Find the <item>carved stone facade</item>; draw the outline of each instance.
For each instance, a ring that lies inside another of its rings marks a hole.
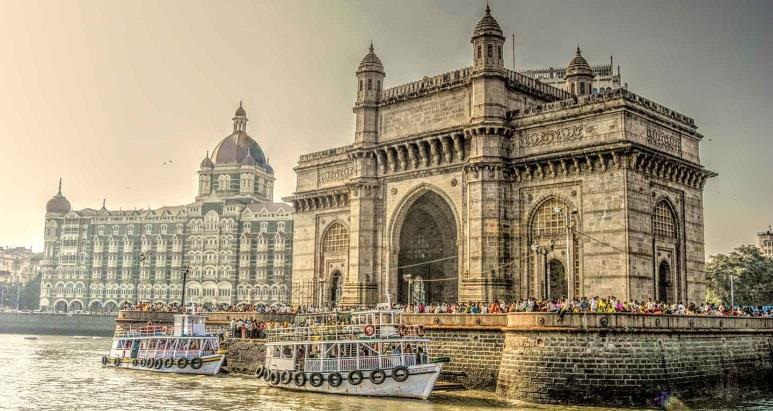
[[[609,295],[631,300],[702,301],[704,293],[703,186],[714,173],[701,166],[698,149],[701,138],[692,119],[622,88],[593,92],[589,86],[593,71],[578,51],[566,71],[567,81],[573,80],[575,93],[556,88],[504,67],[501,50],[506,39],[488,9],[472,36],[473,66],[383,90],[385,70],[372,48],[357,69],[356,134],[352,145],[301,156],[297,168],[297,191],[289,198],[296,208],[294,231],[293,304],[343,303],[351,304],[384,302],[386,295],[399,302],[512,299],[516,298]],[[324,249],[332,226],[337,234],[345,227],[348,247],[333,258]]]

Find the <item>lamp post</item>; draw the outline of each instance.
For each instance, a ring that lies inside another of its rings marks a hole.
[[[325,289],[325,280],[326,279],[322,278],[319,281],[320,287],[318,297],[318,308],[320,308],[321,309],[323,301],[323,296]]]
[[[408,292],[408,299],[407,303],[412,305],[413,301],[413,298],[412,293],[413,289],[412,284],[412,275],[410,274],[404,274],[403,277],[406,282],[407,282]]]
[[[187,284],[187,276],[191,268],[187,265],[181,267],[182,269],[183,276],[182,283],[181,307],[185,308],[185,299]]]
[[[142,269],[144,265],[145,259],[146,261],[146,256],[145,252],[140,252],[138,260],[139,260],[139,266],[136,284],[135,283],[136,291],[136,304],[134,305],[138,305],[141,301],[140,288],[142,285],[141,277],[142,275]]]

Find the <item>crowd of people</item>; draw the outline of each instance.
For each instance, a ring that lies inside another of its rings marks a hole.
[[[588,313],[615,313],[685,315],[730,316],[748,316],[773,317],[773,309],[766,310],[762,307],[718,305],[708,303],[702,304],[689,303],[685,305],[681,302],[670,304],[650,299],[646,301],[624,301],[612,296],[603,299],[597,296],[590,298],[585,297],[577,299],[551,299],[539,300],[532,298],[510,302],[496,300],[492,303],[471,302],[407,305],[401,308],[410,313],[452,313],[491,314],[521,312]]]
[[[497,300],[491,303],[475,302],[467,302],[396,305],[393,307],[409,313],[439,314],[444,313],[495,314],[519,312],[553,312],[562,314],[569,313],[616,313],[681,315],[740,316],[773,317],[773,309],[764,307],[719,305],[707,303],[701,304],[690,303],[686,304],[680,302],[671,304],[651,299],[644,301],[624,301],[613,296],[602,298],[597,296],[572,299],[550,299],[538,300],[534,298],[524,299],[508,302]],[[227,305],[229,304],[207,305],[191,304],[199,312],[233,312],[287,314],[309,314],[334,311],[358,311],[370,308],[363,306],[336,306],[331,304],[323,306],[306,305],[300,306],[249,304]],[[126,303],[120,309],[130,311],[148,311],[183,312],[184,310],[179,304],[147,303],[134,304]],[[236,327],[246,326],[248,335],[261,324],[245,324]]]
[[[136,303],[125,302],[120,309],[124,311],[141,311],[164,312],[185,312],[186,309],[195,309],[196,312],[208,313],[213,312],[239,312],[262,313],[289,313],[291,314],[295,312],[290,306],[283,305],[245,304],[220,304],[212,305],[208,304],[204,305],[200,304],[187,304],[184,309],[179,303],[164,304],[159,302],[155,303]]]

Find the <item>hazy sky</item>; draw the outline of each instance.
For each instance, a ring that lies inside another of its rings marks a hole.
[[[355,84],[354,71],[372,39],[387,72],[386,87],[471,65],[469,37],[482,12],[484,1],[188,1],[0,1],[0,141],[4,152],[0,164],[0,245],[29,245],[41,250],[45,203],[56,191],[57,178],[64,177],[63,192],[75,208],[99,208],[104,197],[110,209],[155,207],[192,202],[196,189],[196,172],[201,158],[232,130],[231,117],[241,98],[249,116],[248,132],[261,144],[277,174],[276,199],[291,194],[296,180],[292,168],[302,153],[349,144],[353,140]],[[591,64],[606,62],[612,53],[632,91],[694,117],[705,137],[702,144],[702,163],[721,175],[707,183],[705,194],[706,249],[712,255],[755,240],[755,233],[773,223],[773,149],[771,127],[773,120],[773,1],[518,1],[490,0],[493,14],[507,34],[509,54],[511,32],[516,35],[516,66],[520,68],[568,64],[578,41]]]

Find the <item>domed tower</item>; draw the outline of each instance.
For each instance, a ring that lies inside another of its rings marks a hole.
[[[376,142],[377,108],[381,97],[385,75],[383,64],[374,51],[372,42],[368,53],[364,56],[359,65],[356,72],[358,92],[354,110],[356,117],[356,125],[355,144],[372,143]]]
[[[272,190],[274,178],[274,173],[263,151],[256,141],[247,134],[246,126],[248,121],[246,112],[241,102],[233,117],[233,132],[219,142],[213,151],[211,157],[207,155],[201,162],[199,172],[199,193],[198,200],[214,199],[218,201],[234,198],[243,201],[270,201],[274,198]]]
[[[485,14],[477,24],[474,29],[471,41],[473,46],[474,60],[473,70],[477,72],[482,71],[489,71],[504,72],[503,47],[505,42],[505,38],[502,30],[498,23],[491,14],[488,4],[485,10]]]
[[[578,96],[589,95],[592,90],[593,72],[587,60],[581,55],[581,51],[578,44],[576,51],[576,55],[570,62],[566,69],[565,78],[566,90]]]
[[[63,216],[71,211],[71,207],[70,203],[62,194],[61,188],[62,184],[61,177],[59,181],[58,193],[49,200],[46,205],[46,212],[47,216]]]
[[[507,106],[506,95],[506,72],[503,60],[503,47],[505,40],[501,27],[491,14],[491,10],[487,5],[483,16],[474,27],[471,39],[474,59],[472,81],[473,90],[472,95],[473,100],[472,109],[472,123],[484,122],[500,122],[506,117]]]

